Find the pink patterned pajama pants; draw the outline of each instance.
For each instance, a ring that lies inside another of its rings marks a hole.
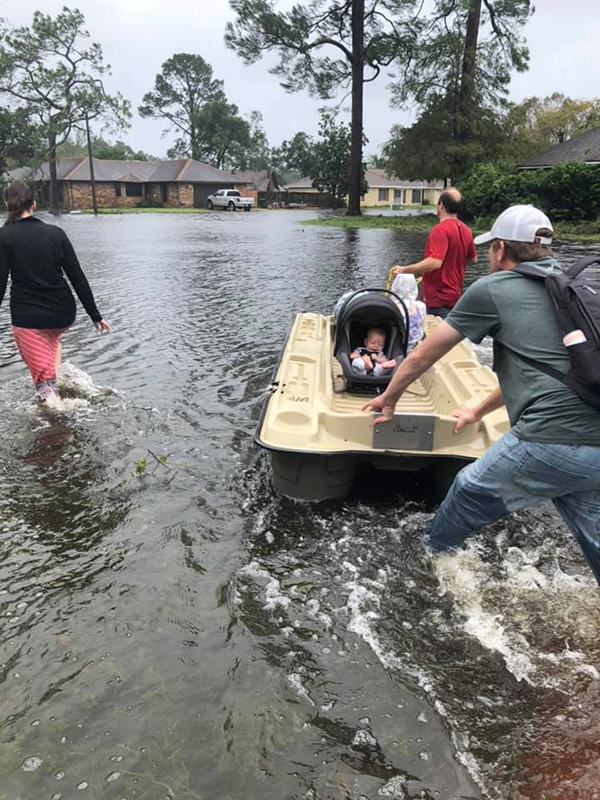
[[[56,358],[61,336],[68,328],[52,329],[38,329],[17,327],[13,325],[12,329],[14,338],[21,356],[30,371],[39,398],[43,401],[58,394],[56,375]]]

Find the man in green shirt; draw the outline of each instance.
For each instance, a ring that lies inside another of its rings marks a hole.
[[[542,282],[511,272],[517,264],[528,263],[543,271],[561,270],[548,247],[554,232],[547,216],[533,206],[512,206],[499,216],[489,232],[474,239],[476,244],[491,243],[489,251],[490,275],[479,279],[467,290],[443,323],[401,364],[384,393],[365,405],[362,410],[381,412],[374,423],[391,421],[396,403],[408,386],[465,337],[478,344],[487,334],[494,338],[494,367],[501,385],[475,408],[455,411],[457,434],[465,424],[477,423],[485,414],[506,405],[512,428],[482,458],[464,468],[457,476],[428,531],[428,545],[438,551],[460,545],[470,533],[514,511],[551,499],[581,546],[600,584],[600,413],[560,381],[536,369],[520,356],[525,356],[567,373],[571,364]]]

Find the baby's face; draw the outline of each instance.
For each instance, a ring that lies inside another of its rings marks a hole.
[[[385,338],[383,335],[376,333],[369,333],[365,341],[365,345],[370,351],[375,352],[381,352],[384,350],[385,342]]]

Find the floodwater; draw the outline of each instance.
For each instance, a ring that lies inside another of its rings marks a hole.
[[[0,403],[0,799],[218,800],[377,800],[385,798],[556,800],[600,798],[600,596],[578,550],[550,506],[516,514],[473,539],[461,554],[426,559],[421,536],[434,508],[428,489],[400,473],[387,479],[363,474],[350,500],[318,507],[277,498],[270,487],[268,457],[252,443],[266,385],[296,310],[329,312],[338,296],[349,288],[382,283],[390,264],[417,259],[425,236],[387,231],[303,227],[309,211],[242,214],[70,216],[59,219],[74,242],[103,313],[115,328],[111,336],[98,336],[83,312],[64,340],[66,404],[63,411],[40,410],[32,401],[32,388],[9,333],[6,307],[2,308]],[[565,264],[591,248],[557,247]],[[490,350],[485,342],[478,353],[489,364]]]

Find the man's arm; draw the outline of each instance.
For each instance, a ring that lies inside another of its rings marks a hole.
[[[437,361],[465,337],[444,320],[436,328],[402,363],[393,376],[385,392],[367,403],[362,407],[362,411],[381,411],[382,416],[375,418],[375,424],[391,421],[393,417],[395,407],[400,397],[409,385],[418,378]]]
[[[393,268],[395,275],[402,274],[408,274],[421,275],[426,273],[435,271],[441,268],[443,260],[431,257],[427,257],[421,261],[414,264],[403,266],[397,266]]]
[[[505,404],[501,388],[499,386],[483,400],[479,405],[472,409],[458,409],[452,412],[452,416],[458,419],[454,429],[454,433],[459,433],[466,424],[470,424],[478,422],[487,414],[504,406]]]

